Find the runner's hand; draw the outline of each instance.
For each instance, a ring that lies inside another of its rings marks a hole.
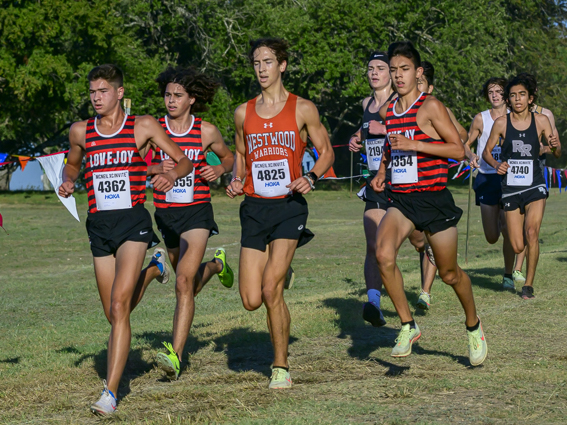
[[[298,192],[302,194],[306,194],[311,191],[311,187],[307,179],[308,178],[306,178],[302,176],[292,182],[288,185],[286,187],[295,192]]]
[[[237,196],[241,195],[243,192],[243,184],[240,180],[235,180],[230,183],[226,189],[226,194],[232,199],[233,199]]]
[[[160,173],[166,173],[173,169],[176,165],[176,164],[172,159],[168,158],[160,163]]]
[[[349,150],[353,152],[359,152],[362,146],[362,145],[360,142],[360,137],[356,134],[352,136],[349,142]]]
[[[548,141],[548,142],[551,147],[552,148],[556,148],[560,147],[560,143],[556,133],[553,133],[550,137]]]
[[[371,181],[370,185],[372,190],[379,193],[383,192],[385,189],[385,176],[381,176],[380,174],[377,174]]]
[[[216,180],[223,175],[225,171],[223,166],[222,165],[218,165],[214,166],[206,165],[201,170],[201,177],[205,178],[207,181],[211,182]]]
[[[369,133],[373,135],[383,135],[387,134],[386,126],[378,121],[372,120],[369,123]]]
[[[58,192],[59,195],[65,198],[66,198],[70,197],[73,193],[75,189],[75,186],[73,182],[69,181],[64,181],[60,186]]]
[[[163,174],[158,174],[154,176],[151,180],[153,187],[157,190],[161,191],[166,192],[172,189],[176,180],[168,173],[161,173]]]
[[[405,151],[417,151],[418,141],[412,140],[400,134],[391,134],[388,136],[390,141],[391,147],[393,149]]]
[[[471,158],[469,162],[469,165],[473,168],[479,168],[479,162],[478,164],[479,158],[476,154],[473,153]]]
[[[509,167],[508,163],[504,161],[500,163],[497,169],[497,174],[501,175],[505,175],[506,174]]]

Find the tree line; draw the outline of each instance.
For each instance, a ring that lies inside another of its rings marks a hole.
[[[125,73],[125,96],[132,99],[132,113],[159,116],[166,112],[154,79],[168,64],[192,66],[217,78],[223,84],[209,110],[201,116],[218,126],[230,145],[234,139],[233,112],[237,105],[260,92],[247,57],[249,40],[264,36],[278,36],[290,41],[292,53],[284,81],[289,90],[317,104],[334,144],[344,144],[361,121],[360,100],[370,93],[366,78],[366,60],[371,51],[385,48],[394,40],[412,40],[425,58],[436,67],[435,95],[453,110],[462,125],[468,128],[475,114],[489,106],[481,94],[482,83],[491,76],[510,77],[523,70],[535,74],[539,82],[539,104],[553,110],[562,137],[567,138],[566,43],[567,0],[471,0],[467,2],[415,0],[396,1],[346,0],[99,0],[38,0],[32,1],[2,1],[0,11],[0,152],[26,154],[46,153],[66,148],[69,124],[93,115],[88,93],[87,72],[100,63],[117,63]],[[337,171],[346,174],[349,158],[346,153],[337,155]],[[549,165],[557,167],[566,163],[561,159]]]

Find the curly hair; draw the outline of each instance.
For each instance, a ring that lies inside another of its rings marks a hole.
[[[509,81],[504,90],[504,97],[507,103],[509,103],[509,99],[510,91],[513,86],[522,85],[528,92],[529,96],[533,97],[532,104],[535,104],[537,99],[537,82],[534,76],[530,74],[525,73],[521,73],[516,76]]]
[[[190,109],[194,112],[203,112],[208,110],[208,106],[213,100],[217,90],[220,86],[220,83],[211,77],[199,72],[193,68],[173,67],[168,65],[168,68],[159,75],[156,79],[160,89],[161,95],[164,96],[168,83],[175,83],[181,85],[190,97],[195,98],[195,102]]]
[[[507,81],[505,78],[497,77],[491,77],[484,83],[482,91],[484,96],[486,100],[489,100],[488,95],[488,91],[490,87],[491,86],[496,85],[501,87],[504,92],[505,86],[506,88]]]
[[[248,56],[250,63],[254,64],[254,53],[258,48],[262,47],[266,47],[273,51],[279,64],[284,62],[288,62],[289,55],[288,50],[290,46],[286,40],[278,38],[262,38],[258,39],[249,41],[250,46],[250,50]]]

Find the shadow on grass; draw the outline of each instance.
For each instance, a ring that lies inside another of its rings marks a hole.
[[[0,363],[13,364],[19,364],[20,360],[21,357],[13,357],[15,358],[11,358],[0,360]]]
[[[254,371],[269,377],[271,373],[270,366],[272,362],[274,354],[269,332],[258,332],[254,331],[249,328],[240,327],[232,330],[228,333],[213,340],[216,346],[214,352],[225,352],[227,356],[227,364],[230,369],[237,372]],[[290,335],[289,343],[290,345],[298,339]]]
[[[556,259],[558,260],[556,261],[563,262],[567,262],[567,257],[560,257]]]
[[[467,269],[466,271],[470,278],[472,286],[475,286],[491,290],[498,292],[502,292],[501,282],[504,271],[503,267],[493,268],[495,267],[486,267],[484,268],[475,268]],[[494,279],[495,275],[499,279]]]

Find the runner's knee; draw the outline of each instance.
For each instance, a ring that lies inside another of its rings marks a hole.
[[[525,231],[526,239],[527,243],[530,245],[536,244],[538,242],[538,238],[539,236],[538,231],[536,227],[528,226]]]
[[[183,295],[191,293],[194,293],[194,278],[190,278],[186,275],[182,274],[178,274],[176,277],[176,295]]]
[[[248,296],[242,295],[241,297],[244,308],[249,311],[253,311],[257,309],[261,306],[263,302],[261,297],[257,296]]]
[[[262,297],[266,306],[266,307],[270,307],[274,305],[281,300],[282,296],[282,289],[284,288],[280,288],[274,284],[265,284],[262,290]]]
[[[130,300],[112,300],[110,310],[110,316],[109,320],[111,324],[118,320],[121,320],[129,316],[130,310]]]
[[[395,266],[395,250],[391,249],[387,249],[383,247],[378,247],[376,251],[376,259],[380,268],[389,268]]]
[[[459,281],[459,279],[460,269],[456,268],[458,269],[451,269],[443,270],[439,269],[439,274],[441,278],[444,282],[445,283],[452,286],[452,285],[456,285]]]

